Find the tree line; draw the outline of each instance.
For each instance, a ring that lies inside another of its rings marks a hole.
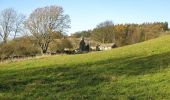
[[[152,23],[134,24],[122,24],[114,25],[112,21],[107,21],[100,23],[97,27],[92,30],[85,31],[79,32],[77,32],[71,35],[74,37],[80,38],[81,37],[91,38],[93,40],[97,41],[101,43],[116,43],[117,46],[122,46],[136,43],[144,41],[158,37],[162,34],[164,34],[167,30],[168,32],[168,23],[166,22],[156,22]]]

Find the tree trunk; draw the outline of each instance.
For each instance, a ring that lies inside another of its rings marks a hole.
[[[5,37],[3,40],[3,44],[6,44],[7,43],[7,39]]]
[[[46,54],[47,52],[49,43],[44,43],[40,45],[42,53],[42,54]]]

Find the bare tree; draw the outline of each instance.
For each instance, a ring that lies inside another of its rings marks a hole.
[[[97,28],[105,27],[109,26],[113,26],[114,25],[112,21],[106,20],[108,21],[105,21],[97,25]]]
[[[14,40],[17,36],[17,34],[20,35],[17,33],[24,33],[24,25],[25,19],[26,17],[22,14],[18,14],[16,17],[13,29],[14,33]]]
[[[21,32],[22,26],[23,28],[23,24],[25,17],[25,16],[21,14],[17,14],[17,13],[14,9],[10,8],[6,8],[8,9],[4,9],[1,13],[0,18],[0,36],[4,44],[5,42],[6,44],[8,37],[9,39],[9,35],[13,35],[14,37],[14,39],[17,35],[17,33]]]
[[[6,43],[9,36],[10,32],[12,32],[14,23],[15,23],[16,15],[16,11],[14,9],[10,8],[6,9],[4,9],[1,13],[0,21],[0,25],[1,29],[0,36],[2,39],[3,43]]]
[[[69,16],[63,14],[63,8],[58,6],[49,6],[42,8],[38,8],[33,11],[29,17],[27,21],[26,25],[28,29],[34,38],[35,38],[39,45],[42,51],[42,53],[46,53],[48,49],[49,43],[53,41],[54,37],[53,39],[54,34],[58,32],[62,33],[66,32],[64,31],[69,28],[70,20]]]
[[[113,27],[114,25],[112,21],[105,21],[97,25],[97,27],[92,31],[92,35],[91,35],[94,40],[104,43],[109,43],[115,41],[114,27],[113,29]]]

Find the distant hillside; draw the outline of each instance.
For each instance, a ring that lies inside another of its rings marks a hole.
[[[0,64],[0,100],[9,99],[26,99],[33,100],[31,99],[48,100],[71,100],[84,100],[82,99],[91,100],[104,100],[102,99],[110,100],[114,99],[123,100],[161,100],[170,100],[170,36],[168,35],[159,38],[136,44],[118,48],[108,51],[94,52],[86,54],[74,55],[60,55],[44,57],[36,58],[32,59]]]

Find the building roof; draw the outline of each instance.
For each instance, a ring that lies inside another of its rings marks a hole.
[[[111,47],[116,44],[114,43],[108,43],[106,44],[100,44],[100,47]]]

